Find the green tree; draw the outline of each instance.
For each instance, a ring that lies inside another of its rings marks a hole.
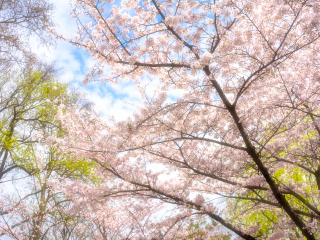
[[[289,163],[289,166],[277,169],[272,176],[276,183],[285,187],[281,189],[287,200],[294,208],[295,212],[308,223],[309,226],[313,226],[314,220],[320,218],[319,203],[318,198],[314,197],[314,193],[319,192],[319,186],[317,174],[317,169],[316,172],[309,158],[316,157],[319,147],[314,148],[314,156],[312,152],[307,151],[306,155],[301,154],[297,155],[297,161],[293,162],[288,160],[288,156],[292,155],[293,152],[304,152],[306,145],[318,140],[319,133],[317,127],[316,130],[310,131],[309,134],[296,141],[291,143],[289,147],[275,156],[268,154],[264,154],[264,158],[269,159],[274,158],[283,163]],[[229,198],[227,202],[230,218],[242,227],[252,233],[252,235],[260,239],[266,239],[277,230],[285,229],[286,222],[284,223],[285,214],[272,196],[261,183],[260,189],[241,194],[235,194],[233,198]],[[298,239],[303,238],[298,228],[292,228],[293,231],[289,233],[292,239]],[[246,169],[247,178],[254,179],[256,173],[252,167],[248,166]],[[301,122],[314,123],[311,114]],[[280,134],[288,129],[284,128],[273,134]],[[297,188],[303,188],[305,191],[298,191]],[[269,164],[274,164],[270,160]],[[320,237],[318,234],[316,238]],[[319,225],[314,226],[319,227]]]
[[[96,185],[102,182],[92,171],[97,167],[95,162],[89,159],[77,159],[70,154],[61,152],[45,144],[46,138],[50,136],[62,137],[65,133],[59,121],[54,119],[60,103],[67,105],[79,104],[88,109],[90,104],[79,98],[68,89],[68,84],[60,82],[47,73],[30,70],[20,74],[7,76],[1,80],[0,125],[0,147],[1,158],[0,179],[5,180],[10,173],[18,173],[19,177],[26,175],[30,178],[24,181],[26,185],[30,186],[28,194],[18,193],[10,203],[10,209],[2,211],[2,215],[7,215],[4,221],[12,228],[2,230],[1,234],[13,237],[22,233],[32,239],[37,240],[42,239],[51,232],[48,230],[62,223],[71,223],[75,221],[66,221],[68,214],[64,213],[57,224],[57,216],[61,216],[61,208],[67,209],[68,199],[61,193],[51,191],[48,182],[53,179],[66,178],[74,180],[83,181]]]

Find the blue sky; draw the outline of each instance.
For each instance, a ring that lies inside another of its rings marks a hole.
[[[47,48],[35,46],[37,52],[45,59],[49,62],[56,62],[57,66],[62,68],[62,73],[61,80],[67,82],[71,82],[72,85],[82,90],[86,94],[87,98],[95,103],[95,108],[103,117],[108,118],[113,115],[118,120],[124,120],[132,114],[136,110],[136,106],[142,104],[143,101],[137,88],[130,81],[126,82],[123,81],[116,85],[105,83],[96,82],[85,85],[80,84],[86,74],[96,62],[95,60],[90,58],[89,54],[80,48],[74,47],[65,41],[57,41],[56,47]],[[65,0],[48,0],[53,3],[56,9],[53,19],[56,26],[56,30],[65,36],[72,37],[76,32],[76,22],[69,16],[70,8],[69,1]],[[173,90],[168,93],[174,99],[182,95],[182,91]],[[157,83],[153,82],[149,87],[150,93],[157,88]]]
[[[91,83],[84,86],[81,83],[85,75],[95,63],[96,61],[90,58],[89,54],[83,50],[83,49],[71,46],[68,42],[61,41],[57,41],[56,46],[49,48],[34,46],[36,52],[44,59],[49,62],[55,62],[62,70],[61,80],[65,82],[70,82],[74,86],[85,92],[87,98],[94,102],[96,110],[101,113],[102,116],[106,118],[113,116],[118,120],[123,120],[130,116],[135,109],[134,106],[142,103],[142,99],[138,90],[131,82],[122,82],[117,85],[113,85],[108,83]],[[69,16],[70,8],[69,1],[65,0],[50,0],[54,5],[56,9],[53,19],[56,26],[56,30],[63,35],[71,37],[76,33],[76,22]]]

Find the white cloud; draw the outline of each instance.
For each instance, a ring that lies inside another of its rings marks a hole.
[[[90,101],[94,102],[96,111],[101,112],[101,116],[107,118],[114,116],[118,120],[123,120],[130,116],[136,110],[136,106],[142,104],[142,98],[136,86],[133,85],[131,81],[127,82],[121,82],[116,85],[105,83],[90,83],[85,86],[80,83],[84,78],[85,75],[95,63],[96,61],[90,58],[88,53],[83,50],[83,49],[71,46],[67,41],[58,41],[56,47],[48,49],[43,47],[34,46],[37,52],[48,62],[56,62],[57,66],[62,68],[62,73],[61,80],[65,82],[71,82],[72,85],[84,91]],[[76,33],[77,25],[75,20],[70,17],[70,6],[68,1],[64,0],[50,0],[55,6],[55,12],[53,18],[57,32],[69,37],[71,37]],[[151,80],[150,76],[145,76],[142,80],[144,84],[149,83],[147,88],[148,90],[147,94],[152,97],[159,89],[159,84],[154,77]],[[182,92],[178,90],[171,90],[167,93],[172,100],[182,96]],[[108,66],[104,68],[108,71]]]
[[[109,118],[108,117],[113,116],[118,120],[123,120],[131,115],[136,109],[134,105],[141,104],[141,97],[137,88],[130,82],[125,82],[114,85],[102,83],[90,83],[85,86],[80,83],[84,78],[85,75],[95,63],[96,61],[90,58],[88,53],[86,53],[83,49],[71,46],[68,42],[58,41],[56,47],[52,47],[49,49],[37,46],[35,41],[34,47],[35,51],[44,59],[48,62],[55,62],[58,67],[62,68],[61,80],[65,82],[69,82],[76,87],[82,89],[86,94],[89,100],[95,103],[95,109],[101,112],[103,117]],[[70,6],[68,1],[64,0],[48,0],[55,5],[55,12],[53,17],[54,23],[58,32],[66,36],[71,37],[76,33],[77,25],[75,20],[70,17]]]

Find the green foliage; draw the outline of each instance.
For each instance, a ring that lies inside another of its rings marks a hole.
[[[37,174],[39,178],[41,170],[45,170],[51,172],[56,175],[90,182],[97,185],[102,181],[92,172],[98,166],[94,161],[85,159],[76,159],[66,154],[62,155],[52,148],[46,147],[42,144],[47,136],[53,135],[58,137],[62,137],[66,131],[61,127],[60,122],[55,119],[59,104],[71,105],[76,103],[77,99],[75,95],[68,92],[68,85],[50,77],[44,75],[38,71],[28,71],[30,72],[7,76],[0,80],[0,87],[2,87],[1,96],[2,101],[0,106],[5,114],[1,114],[0,125],[0,147],[9,151],[11,156],[10,163],[15,165],[29,174]],[[40,132],[42,136],[35,141],[31,137],[35,132]]]
[[[259,230],[253,237],[261,237],[265,239],[274,232],[273,226],[279,223],[281,216],[285,214],[281,208],[270,210],[267,204],[261,204],[257,201],[248,200],[251,199],[264,200],[274,202],[264,190],[258,190],[254,191],[250,191],[245,194],[235,194],[234,198],[227,201],[229,208],[229,215],[235,224],[241,224],[242,227],[247,230],[257,224],[259,225]],[[290,186],[290,184],[301,186],[304,185],[305,187],[303,191],[299,191],[299,195],[308,202],[315,206],[319,205],[318,200],[311,197],[311,193],[318,192],[318,189],[314,175],[310,174],[302,169],[301,167],[297,167],[292,164],[287,164],[286,167],[280,168],[275,171],[272,176],[276,183],[280,185],[286,185]],[[289,148],[279,153],[276,157],[279,159],[285,159],[290,151],[294,148],[298,148],[303,149],[305,140],[309,141],[311,139],[317,139],[316,131],[313,131],[302,137],[299,141],[291,142]],[[290,194],[285,194],[286,199],[294,209],[308,213],[311,211],[300,201],[294,196]],[[252,177],[255,172],[252,167],[248,166],[245,172],[248,176]],[[262,157],[265,161],[265,165],[269,164],[268,159],[273,159],[269,154],[263,153]],[[298,161],[308,162],[308,158],[298,157]],[[279,130],[277,134],[281,134],[287,129],[285,128]],[[301,234],[297,228],[293,234]],[[303,121],[311,121],[308,118]],[[304,216],[299,215],[303,220]]]
[[[207,223],[205,220],[201,220],[196,222],[192,219],[190,219],[190,222],[188,228],[187,226],[187,231],[191,233],[187,236],[186,235],[186,239],[191,239],[200,238],[200,239],[204,236],[204,232],[202,231],[201,230],[202,227],[206,227]]]
[[[90,159],[74,159],[70,154],[66,157],[60,158],[56,161],[51,163],[55,165],[55,170],[61,175],[66,175],[70,178],[78,180],[82,180],[86,182],[90,182],[93,184],[98,185],[102,183],[102,179],[95,175],[93,172],[98,166],[98,164],[94,161]]]
[[[207,220],[201,219],[192,219],[192,218],[188,220],[188,223],[184,230],[187,234],[187,235],[183,237],[179,237],[176,239],[189,239],[196,240],[209,239],[208,237],[208,233],[211,234],[214,226],[217,226],[217,224],[212,218],[210,224]],[[231,240],[231,235],[229,234],[225,234],[227,235],[222,235],[211,237],[210,238],[210,239],[215,240]]]

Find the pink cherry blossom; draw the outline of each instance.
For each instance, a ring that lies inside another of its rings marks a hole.
[[[96,172],[105,181],[104,185],[93,187],[77,182],[54,185],[73,199],[73,212],[83,212],[90,220],[103,222],[113,232],[122,224],[118,215],[125,216],[129,229],[133,229],[136,237],[171,239],[186,232],[178,228],[194,216],[210,218],[239,237],[246,239],[279,239],[297,234],[300,238],[313,239],[319,238],[319,210],[320,168],[318,157],[320,132],[319,125],[319,64],[320,42],[319,3],[315,0],[296,1],[226,0],[206,2],[188,0],[182,1],[124,1],[105,14],[101,12],[103,1],[78,1],[74,7],[84,14],[92,17],[92,23],[79,28],[79,36],[69,42],[88,51],[98,62],[111,68],[104,78],[115,82],[133,78],[137,87],[141,87],[139,79],[150,74],[164,92],[151,98],[144,94],[145,104],[130,118],[125,121],[108,123],[97,116],[71,109],[65,115],[63,107],[57,117],[69,132],[64,139],[49,140],[55,145],[80,157],[93,159],[100,165]],[[272,211],[281,223],[272,223],[272,232],[257,237],[257,224],[244,223],[245,217],[265,210]],[[183,89],[184,96],[172,102],[167,102],[167,89]],[[240,211],[233,203],[237,200],[247,200],[248,206],[241,214],[233,215]],[[84,83],[94,81],[99,75],[95,67],[86,77]],[[206,233],[211,236],[217,236],[222,231],[217,226]],[[170,209],[162,219],[157,219],[163,209]],[[219,205],[218,199],[225,199],[224,206]],[[292,178],[299,175],[301,180]]]

